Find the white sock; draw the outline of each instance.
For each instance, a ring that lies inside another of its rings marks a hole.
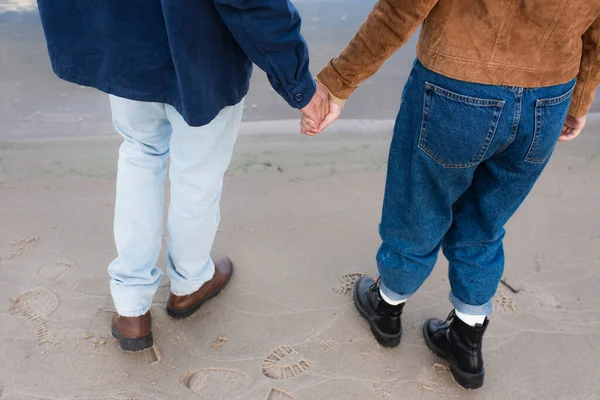
[[[455,313],[458,318],[469,326],[474,327],[478,324],[483,325],[485,321],[486,317],[486,315],[470,315],[462,313],[456,310],[455,309]]]
[[[394,301],[390,299],[380,290],[379,289],[380,295],[387,304],[394,306],[396,306],[406,302],[406,298],[405,300],[398,301]]]

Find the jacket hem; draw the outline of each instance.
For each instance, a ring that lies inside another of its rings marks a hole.
[[[501,86],[509,86],[529,88],[545,87],[568,83],[574,79],[579,74],[579,65],[545,70],[521,68],[517,66],[504,65],[478,61],[455,58],[425,47],[421,45],[417,49],[417,57],[422,64],[430,70],[450,78],[473,83]]]
[[[110,82],[103,81],[99,81],[96,77],[74,73],[54,65],[53,66],[54,73],[61,79],[82,86],[92,87],[108,94],[136,101],[165,103],[170,105],[176,109],[190,127],[200,127],[208,124],[218,115],[220,111],[226,107],[236,105],[247,95],[249,88],[249,82],[235,92],[233,97],[229,99],[219,101],[215,106],[214,111],[207,113],[205,109],[198,110],[188,107],[186,112],[181,102],[174,99],[166,95],[158,95],[146,92],[142,90],[124,87],[121,85]]]

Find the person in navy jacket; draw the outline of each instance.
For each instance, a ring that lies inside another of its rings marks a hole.
[[[96,88],[109,94],[114,125],[123,140],[119,153],[114,228],[118,257],[109,265],[110,286],[116,310],[111,330],[124,350],[137,351],[153,345],[150,307],[163,275],[157,264],[163,238],[164,186],[169,158],[170,202],[167,224],[167,270],[172,284],[166,311],[174,318],[184,318],[192,314],[208,299],[218,294],[229,281],[233,272],[233,263],[227,257],[212,259],[210,253],[219,221],[219,205],[223,176],[229,164],[242,117],[243,101],[248,91],[253,63],[265,71],[273,88],[292,107],[299,109],[308,121],[320,122],[329,113],[328,91],[314,80],[310,72],[307,45],[300,33],[301,19],[295,7],[287,0],[206,0],[188,1],[166,0],[37,0],[52,67],[57,76],[69,82]]]

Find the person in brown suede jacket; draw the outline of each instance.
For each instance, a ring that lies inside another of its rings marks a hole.
[[[423,331],[427,346],[438,355],[450,361],[452,374],[458,384],[469,389],[482,387],[484,378],[482,342],[492,308],[492,300],[502,275],[504,266],[503,238],[504,226],[529,193],[548,162],[558,141],[572,140],[582,131],[600,79],[600,0],[530,0],[526,1],[464,0],[379,0],[348,46],[322,70],[316,79],[330,90],[330,113],[322,122],[304,118],[301,123],[302,132],[311,135],[319,133],[339,116],[345,102],[361,82],[369,78],[421,26],[416,61],[405,87],[390,149],[386,187],[380,231],[382,243],[377,255],[379,279],[360,278],[354,286],[354,302],[361,315],[369,321],[375,338],[384,346],[398,346],[402,335],[401,316],[405,301],[417,291],[434,267],[440,248],[449,261],[450,299],[454,307],[446,321],[431,319],[425,322]]]

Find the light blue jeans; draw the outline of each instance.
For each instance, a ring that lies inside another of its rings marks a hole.
[[[160,284],[162,273],[157,264],[163,238],[164,189],[168,161],[170,157],[170,205],[168,214],[167,271],[171,281],[171,292],[179,296],[193,293],[213,277],[215,267],[210,255],[220,218],[219,204],[224,174],[230,162],[243,113],[243,101],[234,106],[224,108],[212,122],[202,127],[189,127],[174,107],[161,103],[141,102],[110,96],[114,127],[124,140],[119,151],[114,228],[118,256],[109,267],[111,292],[118,315],[132,317],[144,315],[151,307],[152,299]]]

